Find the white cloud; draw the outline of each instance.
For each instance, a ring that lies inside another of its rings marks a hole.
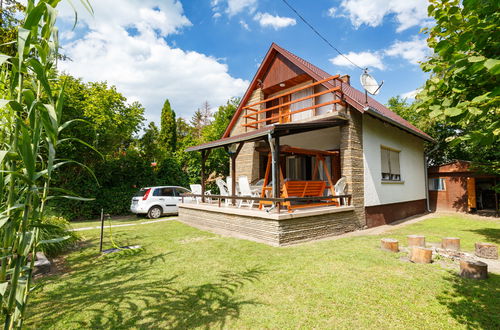
[[[262,13],[258,12],[254,17],[254,21],[255,20],[263,27],[271,27],[277,30],[285,27],[290,26],[296,25],[296,20],[288,17],[274,16],[268,13]]]
[[[424,60],[426,56],[430,56],[430,50],[427,45],[426,40],[415,35],[410,41],[400,41],[398,40],[391,45],[385,52],[386,55],[394,57],[401,57],[413,64],[418,64],[418,62]]]
[[[206,100],[214,107],[225,103],[228,98],[242,94],[248,85],[247,81],[234,78],[229,74],[227,65],[210,56],[193,51],[186,51],[168,44],[163,37],[175,33],[179,33],[181,29],[192,24],[184,14],[180,2],[173,0],[143,0],[139,2],[126,1],[117,6],[113,0],[101,0],[93,3],[95,13],[93,17],[80,11],[79,18],[88,28],[82,38],[63,44],[65,54],[73,60],[59,63],[59,69],[88,81],[107,81],[125,95],[129,101],[138,100],[145,106],[147,119],[158,121],[164,99],[168,98],[179,116],[188,117]],[[69,7],[61,7],[61,17],[67,17],[73,14]],[[132,27],[136,28],[139,33],[129,34],[126,29]]]
[[[244,20],[240,20],[239,22],[240,24],[245,30],[250,31],[251,31],[250,27],[249,26]]]
[[[212,17],[215,19],[220,18],[221,17],[221,13],[219,12],[215,12]]]
[[[414,26],[428,25],[427,7],[429,4],[427,0],[343,0],[340,6],[342,9],[342,13],[350,19],[353,25],[357,28],[364,24],[373,27],[381,25],[385,16],[393,14],[398,24],[396,31],[400,32]]]
[[[226,13],[230,16],[232,16],[241,12],[246,9],[248,9],[251,14],[256,10],[257,6],[257,0],[226,0],[227,2],[227,6]]]
[[[333,7],[332,7],[328,9],[327,14],[328,16],[333,17],[337,17],[337,8]]]
[[[355,52],[350,52],[345,55],[353,62],[362,67],[375,68],[382,70],[384,70],[385,66],[382,61],[382,55],[377,52],[371,52],[366,51],[357,53]],[[340,66],[351,67],[355,66],[344,57],[339,55],[330,59],[330,62],[335,65]]]

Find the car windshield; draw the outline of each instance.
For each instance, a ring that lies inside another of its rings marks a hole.
[[[134,197],[143,197],[145,193],[148,190],[144,188],[142,188],[134,194]]]

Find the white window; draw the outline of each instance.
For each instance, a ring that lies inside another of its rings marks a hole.
[[[382,180],[387,181],[401,181],[400,164],[400,152],[392,149],[384,148],[386,147],[381,147],[381,168]]]
[[[445,182],[444,178],[430,178],[429,181],[429,190],[434,191],[444,191],[445,189]]]

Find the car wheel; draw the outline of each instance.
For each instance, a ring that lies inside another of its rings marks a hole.
[[[149,219],[155,219],[159,218],[162,214],[162,209],[158,206],[154,206],[150,208],[147,215]]]

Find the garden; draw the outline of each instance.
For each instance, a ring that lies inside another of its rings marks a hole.
[[[460,237],[463,251],[472,251],[477,240],[500,244],[500,222],[453,215],[434,217],[374,236],[361,236],[312,242],[300,245],[278,248],[244,240],[224,237],[195,229],[175,221],[175,217],[159,223],[113,228],[111,234],[117,245],[142,245],[142,249],[106,255],[99,254],[99,229],[79,231],[82,240],[74,250],[58,259],[55,273],[37,279],[27,326],[34,328],[209,328],[213,327],[240,328],[465,328],[499,329],[500,324],[500,274],[490,273],[489,279],[481,281],[459,278],[457,264],[443,260],[437,260],[431,264],[416,264],[401,260],[407,253],[393,253],[380,250],[380,238],[392,237],[404,242],[409,234],[425,235],[428,242],[440,242],[442,235]],[[104,246],[113,246],[106,229]],[[122,221],[118,219],[111,224],[132,223],[137,220]],[[80,222],[77,227],[89,227],[89,222]]]

